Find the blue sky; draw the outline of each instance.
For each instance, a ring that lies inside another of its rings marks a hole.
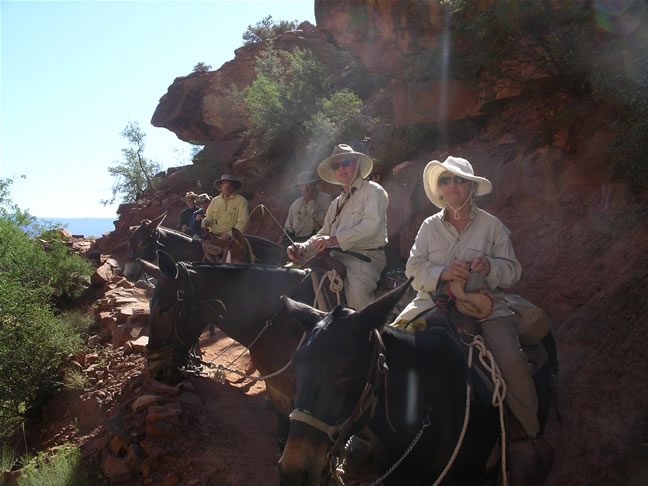
[[[115,217],[118,204],[102,206],[100,200],[110,198],[113,180],[106,169],[122,158],[121,150],[129,144],[120,134],[128,122],[137,122],[146,134],[145,156],[160,163],[164,168],[189,164],[190,145],[180,141],[171,131],[151,126],[150,121],[159,101],[175,78],[189,74],[197,62],[205,62],[214,70],[234,57],[234,50],[242,45],[242,33],[270,13],[274,20],[308,20],[314,23],[313,0],[256,1],[246,0],[102,2],[98,1],[0,1],[0,178],[26,176],[25,180],[16,180],[10,193],[13,202],[37,217]]]

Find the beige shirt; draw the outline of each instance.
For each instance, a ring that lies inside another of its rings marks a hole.
[[[462,233],[458,233],[452,225],[443,220],[445,209],[428,218],[422,223],[411,251],[406,268],[406,275],[413,278],[412,287],[419,292],[416,299],[432,300],[428,293],[434,293],[438,283],[440,275],[444,268],[455,260],[468,261],[480,256],[487,257],[491,268],[489,274],[473,273],[466,285],[466,291],[481,289],[488,290],[494,301],[494,310],[490,317],[498,317],[511,315],[500,290],[510,288],[520,279],[522,269],[513,249],[509,236],[510,232],[499,219],[485,211],[473,206],[471,213],[471,220]]]
[[[331,203],[325,217],[322,228],[318,231],[319,235],[335,236],[341,249],[354,251],[371,250],[384,247],[388,241],[387,236],[386,213],[388,198],[386,191],[378,184],[358,178],[353,184],[349,193],[343,193]],[[309,249],[312,244],[312,238],[305,243]],[[339,214],[335,214],[341,208]]]
[[[211,201],[206,211],[205,217],[209,220],[209,229],[212,233],[219,234],[229,232],[234,227],[242,233],[246,230],[249,221],[248,204],[247,200],[242,196],[236,193],[232,193],[230,197],[226,200],[221,193]]]
[[[327,192],[318,191],[315,197],[308,202],[305,202],[303,196],[294,201],[289,210],[285,225],[285,230],[294,232],[296,237],[309,237],[322,227],[324,218],[333,198]]]

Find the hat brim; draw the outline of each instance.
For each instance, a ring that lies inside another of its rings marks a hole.
[[[313,178],[312,180],[302,181],[298,181],[294,184],[295,186],[312,184],[317,182],[321,179],[317,178]]]
[[[347,152],[330,156],[323,160],[319,165],[317,171],[320,178],[328,183],[340,185],[331,166],[335,161],[353,158],[358,161],[359,178],[366,179],[371,173],[373,166],[373,162],[371,158],[365,154],[358,152]]]
[[[473,195],[478,196],[489,194],[492,190],[492,184],[488,179],[470,174],[450,168],[435,160],[428,163],[424,170],[423,179],[425,192],[430,201],[436,206],[442,209],[447,208],[447,203],[443,198],[438,184],[438,180],[441,174],[445,172],[449,172],[453,174],[475,182],[476,186]]]
[[[220,191],[220,187],[221,183],[227,181],[231,182],[234,186],[234,190],[239,190],[242,186],[242,182],[238,181],[228,180],[230,179],[226,179],[222,180],[219,180],[215,181],[213,185],[216,189]]]

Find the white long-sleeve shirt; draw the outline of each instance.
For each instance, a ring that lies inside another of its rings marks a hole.
[[[502,290],[512,287],[520,278],[522,269],[513,249],[509,236],[510,232],[499,219],[485,211],[473,206],[471,213],[471,221],[461,233],[443,219],[445,209],[428,218],[422,223],[411,251],[406,268],[406,276],[414,278],[412,285],[418,292],[417,297],[405,310],[398,319],[411,318],[423,308],[434,305],[430,295],[435,293],[442,270],[455,260],[470,261],[479,256],[485,256],[490,264],[489,274],[473,273],[466,285],[467,292],[485,288],[493,298],[495,308],[489,317],[511,316],[511,312],[504,300]],[[404,316],[407,310],[409,315]]]
[[[353,184],[348,193],[343,193],[331,203],[325,217],[322,228],[318,231],[317,235],[335,236],[341,249],[355,251],[372,250],[384,247],[388,241],[387,236],[386,211],[388,203],[388,197],[386,191],[378,184],[358,178]],[[312,244],[312,238],[305,243],[309,249]]]
[[[315,197],[308,202],[305,202],[303,196],[294,201],[289,209],[288,215],[284,226],[286,231],[293,231],[296,237],[309,237],[322,227],[326,213],[332,201],[332,197],[327,193],[322,191],[318,191]]]

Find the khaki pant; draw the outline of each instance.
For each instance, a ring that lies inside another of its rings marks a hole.
[[[360,252],[372,259],[371,262],[366,262],[354,256],[334,251],[330,254],[344,264],[347,270],[347,275],[344,281],[344,290],[348,306],[356,310],[360,310],[374,300],[374,292],[381,274],[386,266],[386,258],[383,250],[370,250]]]
[[[520,422],[530,437],[535,437],[539,431],[539,424],[537,416],[538,410],[538,401],[529,363],[526,355],[523,351],[519,342],[515,320],[511,318],[494,318],[481,322],[482,334],[487,347],[491,352],[500,369],[507,387],[506,402],[511,411]]]

